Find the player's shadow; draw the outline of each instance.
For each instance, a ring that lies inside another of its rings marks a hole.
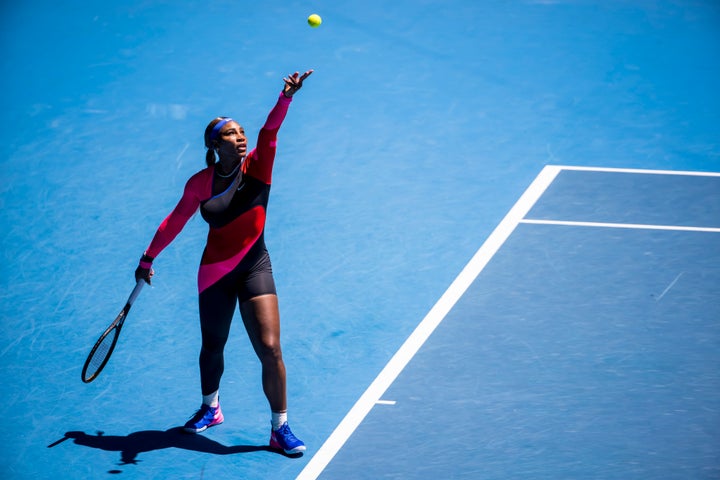
[[[176,448],[217,455],[222,455],[266,451],[288,456],[283,451],[267,446],[243,445],[227,446],[201,435],[185,433],[181,427],[176,427],[165,431],[153,430],[140,431],[131,433],[125,436],[107,435],[98,431],[96,436],[77,431],[66,432],[64,437],[48,446],[53,447],[68,439],[72,439],[76,444],[108,451],[119,451],[121,456],[120,465],[137,464],[140,453],[171,448]]]

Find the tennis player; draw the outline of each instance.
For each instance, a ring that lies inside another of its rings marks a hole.
[[[210,226],[206,246],[200,263],[198,277],[200,323],[202,342],[199,358],[202,405],[184,426],[186,432],[197,433],[224,421],[219,401],[219,387],[224,368],[224,350],[234,312],[238,306],[246,331],[262,366],[262,385],[271,409],[271,427],[270,446],[291,454],[303,452],[306,445],[294,435],[287,424],[286,372],[281,350],[279,307],[270,259],[264,239],[265,222],[278,132],[294,95],[313,71],[309,70],[301,75],[297,72],[283,79],[285,86],[260,131],[255,149],[250,150],[244,128],[230,117],[217,117],[205,129],[206,168],[193,175],[187,182],[178,204],[159,226],[150,244],[142,256],[135,273],[136,280],[143,279],[149,284],[154,273],[152,262],[177,236],[197,209]]]

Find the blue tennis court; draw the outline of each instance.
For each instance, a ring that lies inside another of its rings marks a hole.
[[[720,123],[720,6],[714,1],[430,1],[196,2],[192,0],[107,2],[29,0],[2,6],[1,27],[0,231],[2,235],[0,360],[3,428],[0,434],[0,477],[12,479],[322,478],[479,478],[711,479],[720,476]],[[291,106],[279,136],[266,231],[279,296],[291,426],[309,450],[295,459],[268,449],[269,409],[261,387],[260,366],[237,315],[228,341],[221,393],[225,423],[193,437],[179,429],[199,405],[197,271],[208,227],[198,214],[156,261],[154,282],[136,300],[109,365],[95,382],[82,384],[79,371],[93,343],[122,307],[134,284],[133,271],[160,221],[176,204],[187,178],[204,167],[203,129],[217,115],[230,115],[244,125],[252,144],[288,73],[315,69]],[[324,17],[319,29],[306,25],[311,12]]]
[[[352,478],[711,478],[718,473],[717,439],[720,432],[720,356],[718,352],[720,307],[714,300],[720,292],[720,174],[546,168],[338,428],[300,478]],[[429,430],[418,438],[418,428]],[[654,222],[629,223],[646,218]]]

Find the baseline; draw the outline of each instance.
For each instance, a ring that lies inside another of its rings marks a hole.
[[[626,168],[606,167],[599,167],[559,165],[554,166],[562,170],[596,172],[619,173],[644,174],[659,175],[673,175],[696,176],[720,177],[720,172],[685,171],[677,170],[663,170],[641,169]]]
[[[548,225],[569,226],[614,228],[637,229],[660,230],[699,232],[703,232],[720,233],[720,228],[710,227],[698,227],[684,226],[662,225],[613,223],[595,222],[571,221],[546,220],[528,219],[524,219],[519,222],[525,224],[537,224]]]

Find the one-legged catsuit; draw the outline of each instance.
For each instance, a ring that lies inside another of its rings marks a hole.
[[[276,293],[270,260],[264,240],[264,230],[278,132],[292,99],[281,94],[259,133],[256,147],[248,153],[236,179],[230,187],[236,190],[213,195],[213,184],[215,177],[215,165],[206,168],[193,175],[186,183],[182,197],[174,209],[163,221],[146,251],[147,256],[156,257],[169,245],[199,208],[203,217],[209,223],[209,231],[198,274],[199,311],[202,339],[200,358],[200,370],[202,393],[206,395],[217,391],[224,368],[223,350],[228,337],[232,318],[238,303],[260,295]],[[212,201],[223,195],[223,202]]]

